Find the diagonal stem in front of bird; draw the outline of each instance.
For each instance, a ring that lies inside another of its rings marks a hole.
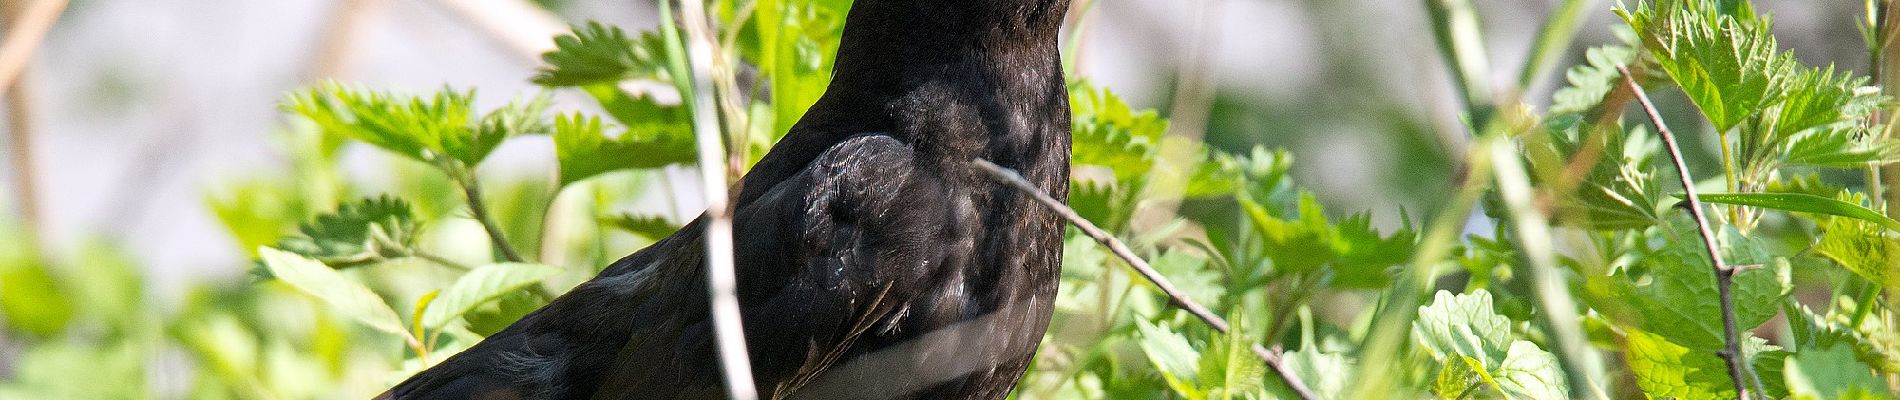
[[[973,165],[987,173],[992,179],[1031,196],[1038,202],[1054,212],[1102,245],[1162,291],[1174,304],[1221,333],[1228,333],[1232,328],[1230,323],[1207,308],[1191,299],[1122,242],[1081,216],[1058,200],[1038,188],[1018,173],[982,159],[972,160]],[[1302,381],[1285,366],[1279,354],[1255,342],[1249,348],[1255,354],[1303,400],[1313,400],[1318,398]]]

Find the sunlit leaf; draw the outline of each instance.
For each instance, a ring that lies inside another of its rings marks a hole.
[[[315,260],[274,248],[265,247],[259,249],[260,257],[273,276],[301,292],[323,301],[338,313],[381,331],[402,335],[406,335],[407,331],[402,321],[388,304],[381,298],[360,283],[345,277],[339,272]]]
[[[614,138],[606,137],[601,123],[597,117],[584,117],[576,114],[556,118],[553,133],[562,186],[603,173],[622,169],[651,168],[694,161],[696,151],[690,132],[641,132],[630,130]]]
[[[1699,195],[1700,199],[1706,202],[1768,208],[1786,211],[1801,212],[1852,218],[1874,223],[1895,231],[1900,231],[1900,221],[1896,221],[1879,212],[1868,209],[1859,205],[1840,200],[1801,193],[1709,193]]]
[[[504,263],[478,267],[459,278],[442,293],[426,311],[422,319],[425,327],[438,330],[480,305],[520,290],[561,272],[560,268],[535,264]]]
[[[401,199],[389,196],[379,196],[341,205],[337,210],[317,216],[299,227],[299,234],[280,239],[275,247],[340,268],[358,266],[388,259],[406,256],[418,238],[420,227],[409,204]]]

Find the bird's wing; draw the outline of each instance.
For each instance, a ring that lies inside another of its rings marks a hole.
[[[891,315],[914,301],[943,263],[969,251],[970,243],[947,243],[959,221],[969,221],[970,207],[949,192],[939,175],[919,165],[911,146],[885,135],[861,135],[838,143],[793,175],[735,213],[736,256],[747,341],[762,393],[784,396],[843,358],[858,339],[881,324],[892,324]],[[690,299],[692,311],[673,324],[653,325],[661,329],[636,331],[623,348],[600,391],[641,398],[653,393],[645,389],[694,382],[717,385],[721,382],[711,344],[711,321],[705,319],[703,275],[695,271],[666,279],[686,283],[672,298]]]
[[[910,146],[889,136],[872,134],[851,137],[831,146],[798,171],[736,210],[734,224],[736,265],[748,345],[761,392],[780,398],[842,360],[868,331],[899,329],[898,315],[929,314],[908,309],[922,302],[937,310],[962,300],[950,296],[928,299],[946,279],[946,265],[966,256],[973,248],[961,226],[975,220],[968,198],[957,197],[934,169],[921,165]],[[619,261],[598,276],[468,350],[390,390],[397,399],[498,397],[508,398],[598,398],[711,398],[723,396],[722,377],[714,351],[703,267],[702,222],[696,221],[674,235]]]

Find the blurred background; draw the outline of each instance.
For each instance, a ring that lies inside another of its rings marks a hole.
[[[244,282],[251,262],[207,200],[241,195],[233,182],[286,173],[293,161],[277,132],[293,128],[279,105],[286,92],[327,79],[402,92],[421,93],[442,87],[479,88],[477,106],[484,110],[542,90],[528,80],[554,36],[571,24],[598,20],[639,32],[657,24],[656,4],[645,0],[70,0],[0,0],[7,12],[2,43],[12,47],[27,10],[40,3],[64,3],[54,23],[6,94],[0,218],[23,228],[8,239],[37,238],[38,252],[57,261],[100,241],[116,243],[145,277],[143,299],[159,308],[176,307],[194,282]],[[1438,57],[1421,2],[1391,0],[1097,0],[1081,37],[1075,73],[1116,92],[1138,108],[1154,108],[1174,121],[1174,134],[1201,135],[1218,148],[1240,152],[1257,145],[1288,148],[1299,160],[1294,174],[1335,210],[1371,210],[1379,226],[1399,226],[1398,210],[1429,207],[1445,196],[1448,160],[1464,143],[1457,96]],[[1778,38],[1808,63],[1864,71],[1867,56],[1851,21],[1860,14],[1861,1],[1760,1],[1775,17]],[[1498,82],[1511,81],[1541,23],[1558,2],[1550,0],[1477,0]],[[554,166],[547,137],[531,137],[503,147],[482,173],[500,177],[547,177]],[[1586,46],[1614,42],[1612,2],[1598,1],[1589,11],[1575,45],[1556,66],[1571,65]],[[367,149],[345,149],[348,173],[374,185],[387,167]],[[0,382],[14,375],[23,349],[18,342],[0,335]],[[1545,105],[1561,74],[1552,74],[1523,95],[1531,105]],[[556,94],[556,109],[580,108],[580,103]],[[689,203],[666,212],[698,209]]]

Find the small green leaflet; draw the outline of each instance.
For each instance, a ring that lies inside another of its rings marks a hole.
[[[542,59],[546,63],[532,80],[537,84],[554,87],[581,86],[596,84],[612,84],[631,79],[651,79],[665,82],[669,81],[664,40],[659,35],[648,32],[632,38],[620,28],[590,21],[586,24],[573,26],[572,33],[554,38],[556,49],[543,54]]]
[[[556,118],[553,136],[560,169],[561,184],[564,186],[599,174],[622,169],[653,168],[671,164],[692,162],[696,153],[691,136],[683,132],[644,134],[631,130],[611,139],[605,136],[599,118],[573,114]]]
[[[1768,208],[1786,211],[1820,214],[1852,218],[1874,223],[1900,233],[1900,222],[1892,219],[1879,212],[1845,201],[1808,194],[1798,193],[1711,193],[1699,195],[1700,199],[1707,202]]]
[[[1170,387],[1178,393],[1191,399],[1200,399],[1202,395],[1199,389],[1201,379],[1198,375],[1201,354],[1190,345],[1185,337],[1164,326],[1143,320],[1138,322],[1137,328],[1140,333],[1139,345],[1151,363],[1162,375]]]
[[[339,272],[315,260],[271,247],[261,247],[258,252],[264,263],[274,277],[300,291],[321,300],[330,305],[333,310],[378,330],[399,335],[407,335],[404,324],[391,307],[378,296],[360,283],[345,277]]]
[[[447,288],[428,306],[422,319],[424,326],[430,329],[439,330],[476,307],[539,282],[561,272],[560,268],[545,265],[516,263],[503,263],[479,267],[462,276]]]
[[[415,244],[419,231],[419,226],[408,203],[393,196],[379,196],[341,205],[336,211],[320,215],[300,226],[298,234],[283,238],[277,242],[276,248],[318,260],[330,266],[340,268],[364,265],[390,258],[406,256],[409,248]]]
[[[383,92],[355,89],[337,83],[330,83],[292,94],[283,107],[311,120],[327,131],[337,133],[374,145],[402,156],[442,167],[458,162],[463,169],[479,164],[508,136],[546,132],[546,125],[540,118],[548,103],[545,95],[526,102],[517,102],[478,118],[473,108],[474,91],[441,90],[429,97],[401,96]]]

